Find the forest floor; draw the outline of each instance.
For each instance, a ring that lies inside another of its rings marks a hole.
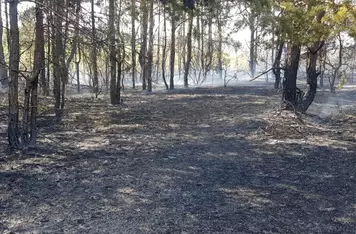
[[[0,161],[0,233],[153,233],[226,233],[287,234],[291,233],[354,234],[356,229],[356,114],[356,89],[347,89],[336,95],[325,92],[319,94],[308,115],[298,115],[278,110],[280,95],[270,88],[262,87],[236,87],[232,88],[202,88],[147,94],[140,92],[127,91],[123,96],[124,104],[117,107],[110,106],[106,97],[95,100],[88,95],[70,97],[61,123],[56,123],[51,116],[51,106],[41,105],[39,122],[40,130],[38,148],[15,153],[6,148],[6,106],[2,105],[0,115],[1,124]],[[41,103],[51,103],[51,100],[43,99]]]

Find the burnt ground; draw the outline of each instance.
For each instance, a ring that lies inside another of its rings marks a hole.
[[[68,100],[66,112],[61,123],[56,123],[51,116],[51,107],[43,104],[40,108],[44,113],[39,118],[40,131],[38,148],[14,153],[6,148],[6,106],[1,108],[0,181],[0,233],[216,233],[256,233],[260,234],[289,233],[351,234],[356,232],[356,109],[348,108],[340,109],[341,113],[328,116],[314,115],[320,113],[329,113],[323,107],[331,108],[323,94],[319,96],[310,112],[314,114],[300,116],[293,113],[277,111],[279,95],[265,87],[237,87],[225,89],[205,89],[179,90],[170,93],[160,92],[150,95],[139,92],[125,92],[124,105],[117,107],[109,106],[106,97],[96,101],[89,97],[72,97]],[[347,96],[355,98],[355,91],[348,90]]]

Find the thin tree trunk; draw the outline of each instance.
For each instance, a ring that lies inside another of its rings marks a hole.
[[[146,91],[147,85],[146,81],[147,77],[147,41],[148,21],[148,17],[147,0],[142,0],[141,3],[142,18],[141,19],[142,24],[141,33],[141,39],[142,37],[141,44],[141,48],[139,57],[141,69],[142,85],[142,89]]]
[[[153,62],[153,51],[154,37],[153,33],[154,27],[154,6],[153,1],[150,1],[149,10],[150,25],[149,28],[149,41],[147,57],[148,57],[147,60],[147,90],[148,92],[152,92],[152,80]]]
[[[192,38],[193,20],[193,10],[189,10],[189,22],[187,38],[187,59],[185,64],[184,81],[184,87],[188,88],[188,78],[191,64],[192,56]]]
[[[79,94],[81,92],[80,77],[80,70],[81,54],[81,50],[79,41],[77,41],[78,45],[78,53],[75,54],[78,54],[78,57],[76,61],[75,62],[76,72],[77,88],[77,93]]]
[[[51,54],[52,50],[51,49],[51,45],[53,48],[53,42],[51,39],[51,33],[53,33],[53,27],[50,26],[53,24],[52,10],[51,9],[52,5],[50,2],[49,8],[50,8],[49,11],[50,11],[47,16],[47,79],[45,85],[47,90],[43,90],[45,96],[49,96],[49,92],[50,86],[49,88],[50,80],[50,70],[51,58]]]
[[[164,42],[162,54],[162,78],[164,82],[165,86],[168,91],[169,87],[166,80],[165,73],[166,66],[166,62],[167,40],[167,29],[166,14],[166,10],[164,6],[163,8],[164,26]]]
[[[222,73],[223,69],[222,58],[222,39],[223,41],[222,34],[222,24],[220,16],[218,16],[218,36],[219,40],[218,45],[218,67],[219,77],[221,81],[222,79]]]
[[[116,30],[118,34],[118,38],[117,57],[117,72],[116,91],[117,94],[116,97],[118,100],[119,105],[121,101],[121,97],[120,93],[121,91],[122,71],[122,67],[124,62],[125,56],[124,58],[125,54],[124,47],[125,49],[124,41],[121,36],[121,20],[122,4],[122,0],[120,0],[119,3],[119,8],[117,14],[117,28]]]
[[[256,68],[255,61],[256,54],[255,53],[255,39],[256,41],[255,35],[256,31],[255,24],[255,17],[252,13],[251,16],[249,20],[250,38],[250,51],[249,64],[251,77],[254,77],[255,75]]]
[[[4,88],[8,86],[8,70],[6,66],[3,44],[3,27],[2,14],[0,14],[0,82]],[[2,1],[0,1],[0,12],[2,12]]]
[[[278,40],[276,53],[275,58],[273,65],[273,66],[272,70],[275,76],[275,81],[274,88],[276,89],[280,88],[281,80],[281,58],[284,46],[284,42],[279,40]]]
[[[174,70],[175,62],[175,35],[176,29],[175,14],[175,10],[173,6],[172,9],[171,26],[171,40],[170,57],[170,84],[169,88],[172,89],[174,89],[174,74],[175,68]]]
[[[91,0],[91,17],[92,35],[92,59],[91,63],[93,71],[93,91],[95,94],[97,99],[99,91],[99,88],[98,73],[97,58],[97,54],[96,35],[95,16],[95,10],[94,12],[95,7],[94,6],[94,1],[96,0]]]
[[[135,7],[136,9],[136,0],[131,0],[131,45],[132,53],[131,51],[132,61],[132,86],[134,90],[136,87],[136,41],[135,22],[136,12]]]
[[[161,23],[160,25],[161,17],[161,9],[160,2],[158,2],[158,28],[157,43],[157,47],[156,64],[156,75],[155,82],[158,82],[159,78],[159,73],[160,57],[160,43]]]

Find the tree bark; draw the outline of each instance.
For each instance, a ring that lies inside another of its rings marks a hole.
[[[147,90],[148,92],[152,92],[152,80],[153,62],[153,47],[154,37],[153,33],[154,27],[154,6],[153,1],[150,1],[149,10],[150,25],[149,28],[149,43],[147,57]]]
[[[285,80],[283,86],[284,90],[283,91],[283,100],[286,106],[286,109],[290,110],[294,110],[298,102],[297,95],[297,86],[296,86],[298,67],[299,69],[300,51],[300,45],[294,44],[290,46],[290,48],[288,52],[287,62],[285,72]]]
[[[136,0],[131,0],[131,46],[132,52],[131,50],[132,72],[132,88],[135,89],[136,87],[136,40],[135,24],[136,12],[135,7],[136,9]]]
[[[2,14],[0,14],[0,83],[1,83],[3,87],[8,87],[8,70],[6,66],[3,44],[3,28]],[[2,1],[0,1],[0,12],[2,12]]]
[[[274,87],[275,89],[279,89],[281,84],[281,68],[280,70],[281,64],[281,58],[284,46],[284,42],[279,40],[278,40],[276,52],[275,59],[274,61],[272,70],[275,76],[275,82]]]
[[[191,9],[188,14],[189,14],[189,21],[187,37],[187,59],[185,64],[184,81],[184,87],[188,88],[188,78],[191,64],[192,56],[192,38],[193,20],[194,16],[193,14],[193,10]]]
[[[222,34],[222,24],[220,16],[218,16],[218,36],[219,40],[218,45],[218,67],[219,77],[221,81],[222,79],[222,73],[223,69],[222,58],[222,39],[223,41]]]
[[[174,89],[174,74],[175,68],[174,70],[175,62],[175,37],[176,27],[175,10],[173,6],[172,5],[171,24],[171,39],[170,58],[170,83],[169,87],[171,90]]]
[[[319,42],[315,43],[313,47],[309,49],[309,55],[307,71],[307,80],[308,90],[304,98],[303,99],[302,103],[299,104],[297,110],[305,113],[314,100],[317,90],[317,79],[320,74],[317,70],[318,53],[321,48],[324,44],[324,41],[321,42]]]
[[[115,11],[116,9],[115,4],[115,0],[109,0],[109,22],[108,20],[109,26],[109,40],[110,46],[109,50],[110,56],[110,101],[112,105],[116,105],[120,103],[120,100],[118,99],[116,79],[117,79],[116,74],[116,54],[115,31]]]
[[[96,35],[95,16],[95,10],[94,12],[95,7],[94,6],[94,1],[96,0],[91,0],[91,13],[92,39],[92,60],[93,78],[93,91],[95,94],[97,99],[99,91],[99,87],[98,72],[97,58],[97,54]]]
[[[8,140],[10,148],[17,148],[17,149],[21,147],[20,143],[18,123],[19,112],[18,111],[18,82],[19,68],[20,50],[19,39],[18,16],[18,10],[17,8],[18,4],[18,0],[10,0],[9,5],[10,37],[10,57],[9,64],[10,68],[9,91],[9,104],[8,127]]]
[[[255,43],[256,38],[255,37],[256,30],[255,23],[255,14],[251,13],[251,15],[249,19],[250,38],[250,50],[249,65],[251,76],[252,77],[256,76],[255,75],[256,69],[256,62],[255,64],[256,59],[255,48],[256,44]]]
[[[139,60],[141,68],[142,85],[142,89],[146,91],[147,85],[146,81],[147,77],[147,41],[148,21],[148,17],[147,0],[142,0],[140,8],[141,8],[142,14],[141,23],[142,21],[141,36],[141,48],[139,56]]]
[[[167,91],[169,88],[169,87],[167,83],[165,75],[166,63],[167,41],[167,29],[166,14],[166,10],[164,5],[163,9],[164,25],[163,24],[164,30],[164,43],[162,53],[162,78],[164,82]]]

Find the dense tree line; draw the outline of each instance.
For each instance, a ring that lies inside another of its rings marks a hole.
[[[107,1],[83,0],[36,0],[35,4],[23,12],[18,11],[19,0],[6,0],[0,4],[6,19],[0,18],[0,42],[0,78],[3,86],[8,87],[9,97],[9,110],[8,139],[10,147],[19,149],[35,145],[37,134],[36,120],[38,109],[38,95],[54,96],[55,116],[60,120],[65,104],[68,84],[76,84],[78,94],[81,92],[82,79],[80,69],[87,71],[90,77],[88,85],[96,96],[107,89],[110,94],[110,104],[119,105],[122,100],[120,94],[123,89],[124,79],[129,76],[134,90],[140,83],[142,89],[152,93],[155,83],[162,81],[167,89],[175,89],[175,78],[182,75],[184,87],[189,87],[190,83],[201,84],[206,80],[209,72],[216,71],[221,79],[230,65],[226,60],[228,50],[238,49],[241,45],[230,36],[245,27],[250,30],[249,51],[249,72],[252,78],[256,76],[257,66],[261,61],[261,50],[270,51],[271,57],[265,60],[275,77],[275,88],[282,88],[284,108],[305,112],[314,100],[318,85],[322,86],[328,70],[331,91],[335,91],[336,83],[341,84],[348,71],[352,69],[353,63],[345,64],[345,60],[352,61],[353,55],[353,43],[346,45],[345,38],[352,40],[356,34],[355,20],[356,12],[354,5],[349,1],[312,0],[308,1],[284,0],[276,1],[238,0],[234,1],[222,0],[207,1],[203,0],[141,0],[111,0]],[[301,61],[305,61],[305,70],[308,89],[305,93],[297,87],[298,71],[302,70]]]

